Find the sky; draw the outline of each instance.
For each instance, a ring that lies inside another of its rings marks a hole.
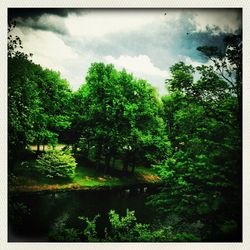
[[[62,77],[68,80],[72,89],[76,90],[84,83],[89,66],[95,62],[102,62],[106,64],[112,64],[119,70],[125,68],[127,72],[132,73],[137,78],[146,80],[159,91],[160,95],[166,94],[165,80],[171,77],[170,67],[180,61],[196,66],[210,63],[201,53],[197,51],[197,47],[206,45],[211,46],[217,46],[223,50],[223,39],[228,34],[237,33],[242,26],[241,9],[235,9],[108,9],[49,9],[19,8],[17,9],[9,9],[8,17],[16,20],[18,26],[11,32],[21,38],[23,45],[23,52],[33,54],[32,61],[44,67],[60,72]]]

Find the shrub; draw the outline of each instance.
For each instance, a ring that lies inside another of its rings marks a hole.
[[[56,220],[49,232],[49,237],[50,241],[59,242],[78,242],[81,240],[80,237],[80,231],[74,228],[70,228],[68,227],[68,223],[69,215],[68,214],[64,214]]]
[[[17,202],[13,200],[14,199],[10,197],[8,204],[8,212],[10,224],[13,226],[17,227],[22,226],[26,218],[30,215],[31,211],[26,204],[25,204],[21,202]]]
[[[36,165],[35,167],[38,173],[50,178],[58,177],[67,178],[73,178],[75,175],[75,170],[77,163],[76,163],[74,158],[70,153],[69,151],[64,151],[50,150],[52,151],[48,151],[39,157],[36,161]]]
[[[109,214],[109,222],[110,226],[104,228],[105,238],[98,238],[96,227],[97,229],[96,222],[100,215],[95,216],[92,220],[85,217],[77,217],[85,223],[85,227],[83,233],[86,238],[88,242],[96,242],[100,241],[107,242],[171,242],[194,241],[198,241],[201,239],[194,234],[186,232],[175,232],[171,226],[159,225],[154,225],[153,227],[147,224],[138,223],[135,215],[135,211],[131,211],[127,208],[125,216],[121,216],[114,211],[115,210],[110,210]]]

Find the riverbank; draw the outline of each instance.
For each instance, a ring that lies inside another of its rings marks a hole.
[[[51,179],[39,176],[33,174],[27,169],[19,169],[11,178],[9,185],[9,192],[35,192],[58,191],[83,190],[103,190],[115,188],[127,188],[131,186],[135,187],[135,185],[139,187],[145,185],[160,184],[161,180],[157,174],[153,169],[144,167],[139,167],[135,168],[135,172],[122,175],[120,171],[116,169],[109,174],[105,174],[99,171],[92,167],[87,167],[82,164],[76,168],[76,174],[74,178],[69,180],[59,179]]]

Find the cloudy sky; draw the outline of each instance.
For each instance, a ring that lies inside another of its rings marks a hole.
[[[169,67],[180,60],[195,66],[210,63],[195,49],[199,46],[208,45],[223,47],[223,39],[226,34],[237,32],[241,27],[241,11],[236,9],[143,9],[139,10],[133,9],[129,10],[123,9],[106,10],[96,9],[9,9],[9,17],[17,20],[17,27],[12,31],[22,39],[24,52],[33,54],[33,61],[44,67],[61,72],[62,77],[68,80],[73,90],[77,90],[84,82],[87,71],[91,63],[96,62],[112,63],[119,70],[124,68],[136,77],[145,79],[158,89],[161,95],[166,93],[164,82],[170,75]]]

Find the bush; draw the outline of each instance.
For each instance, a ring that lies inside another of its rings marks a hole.
[[[147,224],[138,223],[135,215],[135,211],[131,211],[127,208],[125,216],[121,216],[114,211],[115,210],[110,210],[109,214],[109,227],[104,229],[105,237],[103,238],[98,238],[96,222],[100,215],[95,216],[92,220],[85,217],[77,217],[85,223],[85,227],[83,233],[86,238],[88,242],[96,242],[100,241],[107,242],[173,242],[194,241],[198,241],[201,239],[194,234],[187,232],[175,232],[172,226],[160,225],[153,225],[153,227]]]
[[[22,226],[26,218],[30,216],[31,211],[28,207],[28,206],[21,202],[17,202],[12,199],[14,198],[10,198],[8,204],[8,209],[9,221],[12,226],[17,227]]]
[[[74,228],[69,228],[67,224],[69,217],[69,215],[68,214],[64,214],[56,220],[51,229],[49,232],[49,237],[50,241],[59,242],[78,242],[81,240],[80,237],[80,231]]]
[[[53,151],[48,151],[44,154],[39,157],[36,161],[36,165],[35,167],[38,173],[50,178],[58,177],[67,178],[73,178],[75,175],[75,170],[77,163],[76,163],[74,158],[70,153],[69,151],[64,151],[51,150]]]

